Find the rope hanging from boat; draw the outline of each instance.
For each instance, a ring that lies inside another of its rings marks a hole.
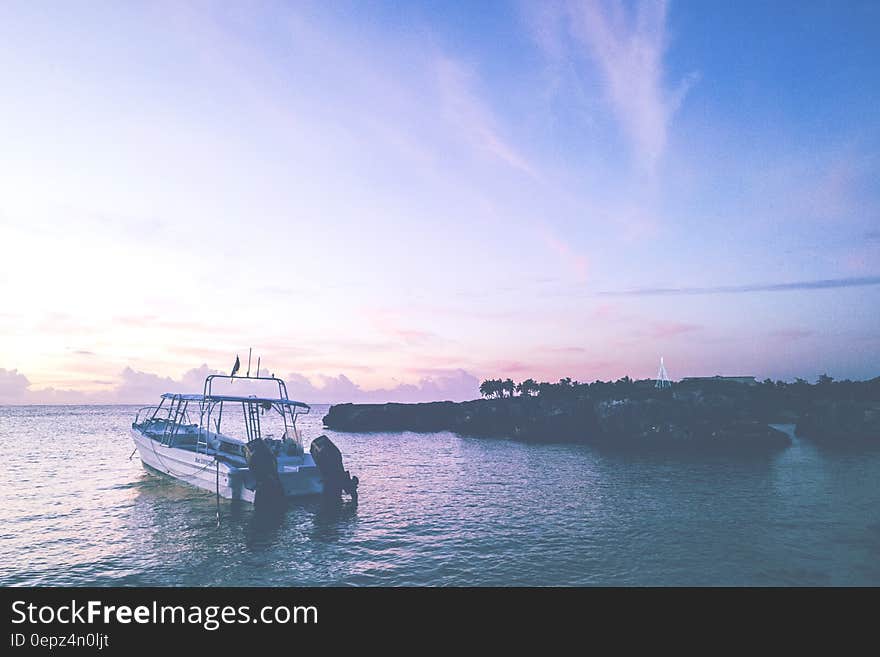
[[[221,523],[220,508],[219,476],[219,461],[215,456],[216,472],[216,477],[215,481],[216,489],[215,488],[216,496],[216,512],[217,526],[219,527]]]

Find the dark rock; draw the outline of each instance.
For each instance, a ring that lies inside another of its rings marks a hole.
[[[796,426],[797,435],[820,442],[836,444],[858,442],[869,442],[880,444],[880,402],[845,400],[838,401],[822,400],[814,403],[802,414]]]
[[[342,404],[332,406],[323,421],[327,428],[343,431],[453,431],[464,435],[494,437],[507,437],[540,442],[572,442],[628,448],[633,447],[755,449],[784,447],[790,444],[788,435],[746,415],[740,405],[721,395],[679,397],[669,396],[661,398],[626,399],[596,401],[586,398],[544,399],[540,397],[523,397],[477,400],[462,403],[438,402],[419,404]]]

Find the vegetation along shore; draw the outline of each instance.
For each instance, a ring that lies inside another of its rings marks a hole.
[[[555,383],[488,379],[479,387],[484,399],[455,403],[449,401],[412,404],[339,404],[331,407],[323,422],[328,429],[357,432],[388,431],[451,431],[470,436],[505,437],[544,442],[573,442],[622,447],[703,448],[713,449],[780,448],[790,444],[790,437],[772,424],[796,424],[796,435],[826,444],[880,444],[880,377],[865,381],[836,381],[823,374],[815,384],[799,379],[792,383],[767,380],[759,383],[750,377],[695,377],[658,387],[654,380],[634,381],[628,377],[612,382],[580,383],[567,378]]]

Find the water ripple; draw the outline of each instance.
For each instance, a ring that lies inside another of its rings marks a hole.
[[[284,515],[268,523],[245,505],[223,501],[223,525],[216,527],[214,497],[145,472],[137,459],[127,460],[132,448],[127,432],[133,410],[125,407],[0,407],[0,443],[6,456],[6,477],[0,491],[0,585],[159,585],[535,585],[880,584],[880,452],[819,449],[801,441],[775,455],[733,457],[604,454],[582,446],[521,444],[513,441],[463,438],[450,433],[328,434],[345,453],[346,466],[362,479],[360,502],[293,501]],[[317,407],[304,426],[307,435],[318,435],[323,409]]]

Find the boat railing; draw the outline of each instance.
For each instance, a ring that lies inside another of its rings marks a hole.
[[[224,403],[241,403],[248,441],[261,437],[262,433],[260,418],[260,410],[274,409],[281,417],[283,424],[283,435],[295,441],[302,450],[303,445],[302,437],[296,427],[297,416],[307,413],[310,409],[308,405],[290,400],[285,381],[274,376],[239,376],[215,374],[206,377],[203,390],[203,404],[200,425],[210,427],[215,403],[219,403],[219,410],[215,422],[218,433]],[[277,399],[273,399],[254,395],[227,396],[222,393],[216,393],[213,386],[216,380],[232,382],[236,381],[254,384],[258,382],[270,382],[277,390]],[[207,451],[206,440],[199,440],[198,447]]]
[[[285,437],[290,439],[294,441],[300,448],[303,448],[303,440],[302,435],[299,428],[292,424],[288,431],[286,432]]]
[[[277,384],[279,399],[288,400],[288,396],[286,384],[283,380],[273,376],[268,377],[260,376],[250,376],[238,377],[230,375],[213,374],[206,377],[203,391],[205,399],[213,396],[213,384],[215,379],[231,381],[246,381],[250,382],[259,381],[270,381]]]
[[[250,376],[238,377],[216,374],[206,377],[202,394],[163,393],[159,406],[145,406],[138,410],[134,424],[139,425],[148,421],[161,421],[161,426],[155,426],[154,431],[162,435],[156,438],[164,445],[172,445],[182,426],[191,424],[188,411],[191,402],[198,407],[196,451],[209,453],[209,437],[212,432],[220,436],[224,405],[241,405],[248,442],[262,436],[261,420],[260,415],[272,409],[279,414],[283,423],[283,436],[294,441],[303,449],[302,435],[296,426],[297,417],[309,413],[310,405],[289,399],[286,383],[277,377]],[[215,378],[231,382],[234,378],[244,382],[271,382],[277,389],[277,397],[235,394],[227,394],[223,391],[214,391],[213,386]]]
[[[153,418],[159,409],[161,405],[153,405],[147,406],[141,408],[137,410],[135,421],[134,419],[134,424],[139,424],[143,421]]]

